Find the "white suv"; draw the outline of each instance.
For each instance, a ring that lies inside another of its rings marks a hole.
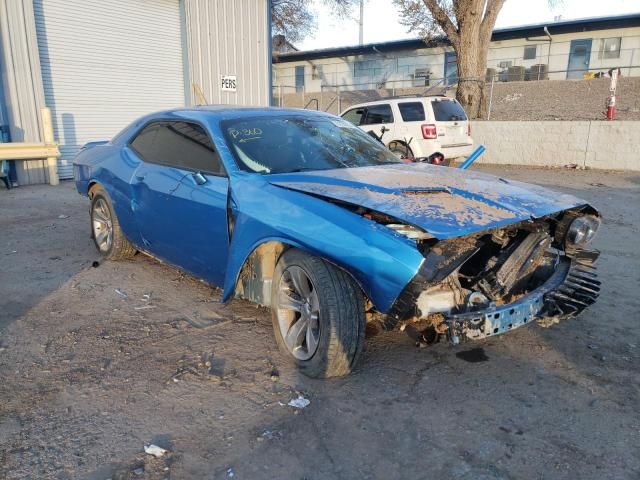
[[[451,159],[471,155],[473,147],[473,140],[470,135],[470,123],[461,105],[454,99],[444,96],[427,96],[423,97],[399,97],[365,103],[353,106],[341,114],[341,117],[366,131],[374,134],[398,156],[409,158],[415,161],[424,161],[433,155],[445,159],[447,165]]]

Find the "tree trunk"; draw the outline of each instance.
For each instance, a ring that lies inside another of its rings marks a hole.
[[[457,100],[461,103],[470,119],[482,119],[486,118],[487,106],[487,101],[485,85],[487,49],[480,46],[477,35],[467,35],[461,34],[458,45],[456,45],[458,72],[459,79],[456,94]]]

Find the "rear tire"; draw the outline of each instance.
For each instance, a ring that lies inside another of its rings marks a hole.
[[[396,142],[391,142],[388,147],[391,152],[399,158],[406,158],[415,161],[414,154],[409,146],[402,143]]]
[[[90,211],[92,238],[99,253],[109,260],[123,260],[132,258],[137,252],[135,248],[126,238],[121,228],[117,217],[114,211],[109,197],[105,190],[100,186],[93,186],[89,193],[91,200],[91,207]]]
[[[364,299],[359,287],[348,274],[327,262],[295,249],[285,251],[278,261],[272,283],[272,319],[275,337],[281,351],[290,358],[305,375],[315,378],[326,378],[346,375],[352,371],[363,348],[365,328]]]

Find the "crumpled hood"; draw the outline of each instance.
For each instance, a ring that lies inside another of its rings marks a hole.
[[[500,178],[490,175],[453,168],[416,163],[412,164],[400,164],[271,175],[266,178],[273,185],[363,207],[389,215],[409,224],[419,227],[440,239],[450,238],[526,220],[538,218],[570,208],[585,205],[584,201],[570,195],[560,193],[537,186]]]

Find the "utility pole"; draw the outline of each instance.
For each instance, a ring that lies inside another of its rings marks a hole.
[[[362,45],[363,43],[363,20],[364,4],[364,0],[360,0],[360,5],[359,26],[359,44]]]

